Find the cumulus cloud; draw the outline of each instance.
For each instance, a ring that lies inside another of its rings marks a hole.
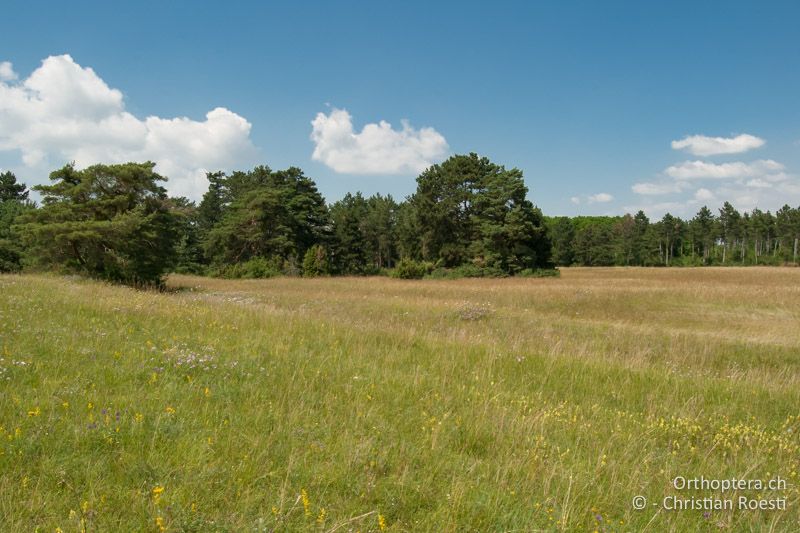
[[[708,189],[704,188],[700,188],[695,191],[694,195],[694,199],[698,201],[708,201],[715,198],[715,194]]]
[[[2,61],[4,62],[0,62],[0,81],[12,81],[17,79],[17,75],[14,71],[11,63],[7,61]]]
[[[735,162],[718,164],[699,160],[694,161],[687,161],[668,167],[665,172],[669,176],[680,180],[703,179],[727,179],[757,177],[768,177],[774,180],[778,180],[785,177],[783,165],[773,160],[759,160],[749,163],[739,161]]]
[[[671,145],[674,150],[683,150],[698,156],[707,156],[725,154],[734,154],[741,153],[764,146],[765,141],[758,137],[747,134],[741,134],[734,137],[710,137],[703,135],[698,135],[688,136],[680,140],[672,141]]]
[[[756,207],[765,210],[775,210],[787,203],[795,206],[800,198],[800,177],[792,173],[781,163],[771,159],[760,159],[748,162],[738,161],[719,163],[699,159],[680,162],[668,167],[653,182],[639,182],[632,185],[631,190],[642,198],[644,205],[626,206],[626,209],[642,209],[649,215],[660,215],[666,212],[692,218],[700,205],[730,201],[737,209],[749,211]],[[696,135],[672,142],[672,148],[685,150],[699,156],[739,153],[765,145],[765,140],[749,135],[740,135],[729,138],[714,138]],[[671,195],[668,201],[655,201],[657,196]]]
[[[141,119],[126,111],[122,92],[109,86],[90,68],[79,65],[68,55],[48,57],[27,79],[17,82],[10,64],[0,63],[0,151],[19,151],[24,165],[31,169],[46,170],[73,161],[80,167],[98,163],[114,163],[151,160],[157,164],[156,170],[169,178],[167,186],[171,193],[198,199],[206,189],[205,171],[227,169],[236,164],[248,163],[255,158],[256,150],[250,139],[251,124],[244,118],[225,108],[218,107],[207,113],[203,122],[183,117],[175,118],[148,117]]]
[[[609,202],[613,200],[613,195],[603,192],[588,196],[587,200],[590,203],[605,203]]]
[[[769,188],[773,187],[773,184],[760,178],[755,178],[747,181],[746,184],[748,187],[765,188]]]
[[[577,196],[572,196],[571,198],[570,196],[570,201],[575,205],[580,205],[581,201],[579,197]]]
[[[690,218],[694,216],[700,206],[706,204],[713,209],[720,206],[723,201],[730,201],[737,209],[749,211],[756,207],[765,210],[775,210],[786,204],[796,205],[800,196],[800,179],[790,176],[784,180],[772,182],[757,178],[750,180],[734,180],[722,182],[714,182],[715,186],[697,188],[691,195],[661,202],[647,202],[641,205],[624,207],[630,212],[640,209],[644,210],[649,216],[660,216],[667,212],[678,216]]]
[[[420,172],[435,162],[444,158],[448,150],[448,145],[444,137],[434,129],[429,127],[415,129],[406,121],[402,121],[400,130],[394,130],[389,122],[383,122],[366,124],[360,132],[355,132],[350,114],[347,110],[334,108],[328,115],[320,112],[311,123],[312,127],[311,140],[316,144],[311,158],[322,163],[339,173],[360,174],[414,174]]]

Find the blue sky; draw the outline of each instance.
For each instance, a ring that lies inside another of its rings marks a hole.
[[[28,184],[45,182],[47,172],[71,159],[87,165],[96,157],[111,161],[140,155],[155,159],[180,193],[199,198],[204,184],[196,175],[212,165],[243,169],[262,162],[274,168],[298,165],[316,180],[325,197],[334,201],[348,191],[382,192],[401,198],[414,191],[416,169],[451,154],[475,151],[505,165],[522,168],[534,202],[548,214],[615,214],[643,207],[656,217],[666,211],[691,216],[703,202],[715,209],[726,199],[745,209],[800,203],[800,3],[502,2],[253,2],[163,3],[11,2],[3,7],[0,70],[0,142],[0,167],[11,168]],[[726,150],[697,148],[704,138],[675,150],[670,143],[694,135],[731,140]],[[317,113],[322,113],[317,143],[310,138]],[[388,121],[391,131],[375,126],[361,137],[362,127]],[[49,98],[59,103],[36,110],[34,104]],[[68,53],[72,62],[42,61]],[[125,117],[107,133],[109,117]],[[217,107],[226,110],[207,120],[206,114]],[[40,68],[36,83],[27,81]],[[96,80],[82,75],[91,68]]]

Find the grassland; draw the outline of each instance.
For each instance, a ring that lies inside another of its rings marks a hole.
[[[0,531],[362,531],[800,531],[800,269],[565,269],[560,279],[405,281],[381,278],[291,279],[232,281],[173,276],[167,293],[142,292],[79,279],[43,276],[0,276]],[[667,511],[657,505],[665,496],[700,497],[720,491],[679,491],[672,486],[673,477],[787,479],[787,489],[744,493],[753,497],[787,497],[787,511]],[[643,494],[650,502],[643,511],[632,509],[632,497]]]

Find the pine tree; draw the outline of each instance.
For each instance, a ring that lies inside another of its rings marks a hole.
[[[551,246],[541,212],[526,197],[528,192],[519,169],[508,170],[472,153],[452,157],[440,164],[431,166],[417,178],[417,191],[410,199],[420,233],[420,249],[422,258],[450,267],[468,264],[512,274],[525,269],[551,266]]]
[[[574,250],[573,248],[575,236],[575,229],[571,219],[568,217],[558,217],[549,225],[549,233],[551,237],[553,250],[552,255],[554,263],[561,266],[568,266],[572,264],[574,260]]]
[[[42,208],[20,217],[20,232],[25,243],[29,246],[32,259],[38,264],[80,272],[94,277],[135,285],[161,285],[163,276],[173,264],[178,234],[178,223],[164,188],[158,184],[165,179],[154,172],[154,162],[114,165],[95,165],[80,171],[70,164],[50,174],[53,184],[34,187],[44,196]]]
[[[28,192],[25,184],[18,183],[15,175],[9,171],[0,173],[0,203],[12,201],[23,202],[28,199]]]
[[[16,176],[9,171],[0,173],[0,272],[18,272],[22,267],[23,248],[18,236],[13,228],[16,221],[22,214],[33,209],[34,205],[28,201],[28,192],[25,184],[17,183]]]
[[[641,266],[648,264],[650,252],[650,245],[648,241],[648,229],[650,225],[649,219],[643,211],[639,210],[634,217],[633,252],[633,264]]]
[[[209,182],[209,186],[207,191],[203,196],[201,202],[197,208],[197,218],[198,228],[203,239],[217,223],[221,220],[224,203],[224,185],[225,175],[221,172],[214,173],[207,173],[206,177]]]
[[[722,263],[724,264],[731,257],[731,252],[737,241],[739,235],[741,215],[730,203],[726,201],[721,209],[719,209],[718,228],[718,235],[722,242],[723,248]]]
[[[209,233],[204,245],[208,257],[218,264],[233,264],[247,261],[253,258],[275,259],[288,264],[297,264],[308,248],[326,239],[328,230],[328,215],[326,206],[313,181],[298,168],[294,167],[281,171],[271,171],[268,167],[260,166],[249,172],[234,172],[222,182],[222,196],[223,202],[222,217]]]
[[[363,274],[367,271],[370,260],[369,253],[363,232],[368,211],[368,203],[358,191],[356,194],[347,193],[344,198],[333,204],[330,209],[330,217],[332,226],[333,238],[332,256],[336,271],[342,274]]]
[[[715,220],[712,212],[707,206],[703,206],[690,223],[691,233],[693,241],[701,247],[703,264],[708,264],[710,261],[710,257],[715,238],[714,233]]]

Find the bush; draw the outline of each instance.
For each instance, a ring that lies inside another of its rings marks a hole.
[[[263,257],[256,257],[242,263],[236,263],[228,265],[222,265],[210,270],[209,274],[215,277],[234,279],[261,279],[274,277],[280,275],[281,271],[276,265],[275,260],[271,260]]]
[[[250,278],[270,278],[281,274],[280,270],[276,268],[274,262],[262,257],[255,257],[242,264],[243,276],[241,277]]]
[[[431,263],[417,262],[405,259],[400,261],[395,269],[391,273],[391,277],[407,279],[419,279],[423,277],[430,279],[446,279],[450,280],[466,278],[500,278],[509,277],[508,273],[499,268],[493,267],[484,267],[472,264],[465,264],[453,268],[435,267]],[[556,269],[525,269],[515,274],[515,276],[536,278],[541,277],[558,277],[561,273]]]
[[[328,275],[330,272],[326,249],[316,243],[306,251],[303,262],[303,277],[312,277]]]
[[[174,268],[173,272],[177,274],[187,275],[202,276],[207,276],[208,270],[205,266],[201,265],[179,265]]]
[[[420,279],[433,270],[433,265],[430,263],[422,262],[418,262],[408,258],[404,258],[399,261],[394,269],[391,273],[391,277],[402,279]]]
[[[508,277],[508,273],[497,267],[481,267],[471,264],[467,264],[454,268],[453,273],[456,277],[465,278],[475,278],[484,277],[495,278]]]
[[[467,264],[448,269],[440,267],[432,271],[427,277],[434,279],[451,279],[474,278],[493,278],[508,277],[508,274],[498,268],[490,267],[483,267],[472,264]]]
[[[537,278],[552,277],[560,277],[560,271],[554,267],[553,269],[526,269],[521,271],[516,274],[516,276],[521,277]]]

